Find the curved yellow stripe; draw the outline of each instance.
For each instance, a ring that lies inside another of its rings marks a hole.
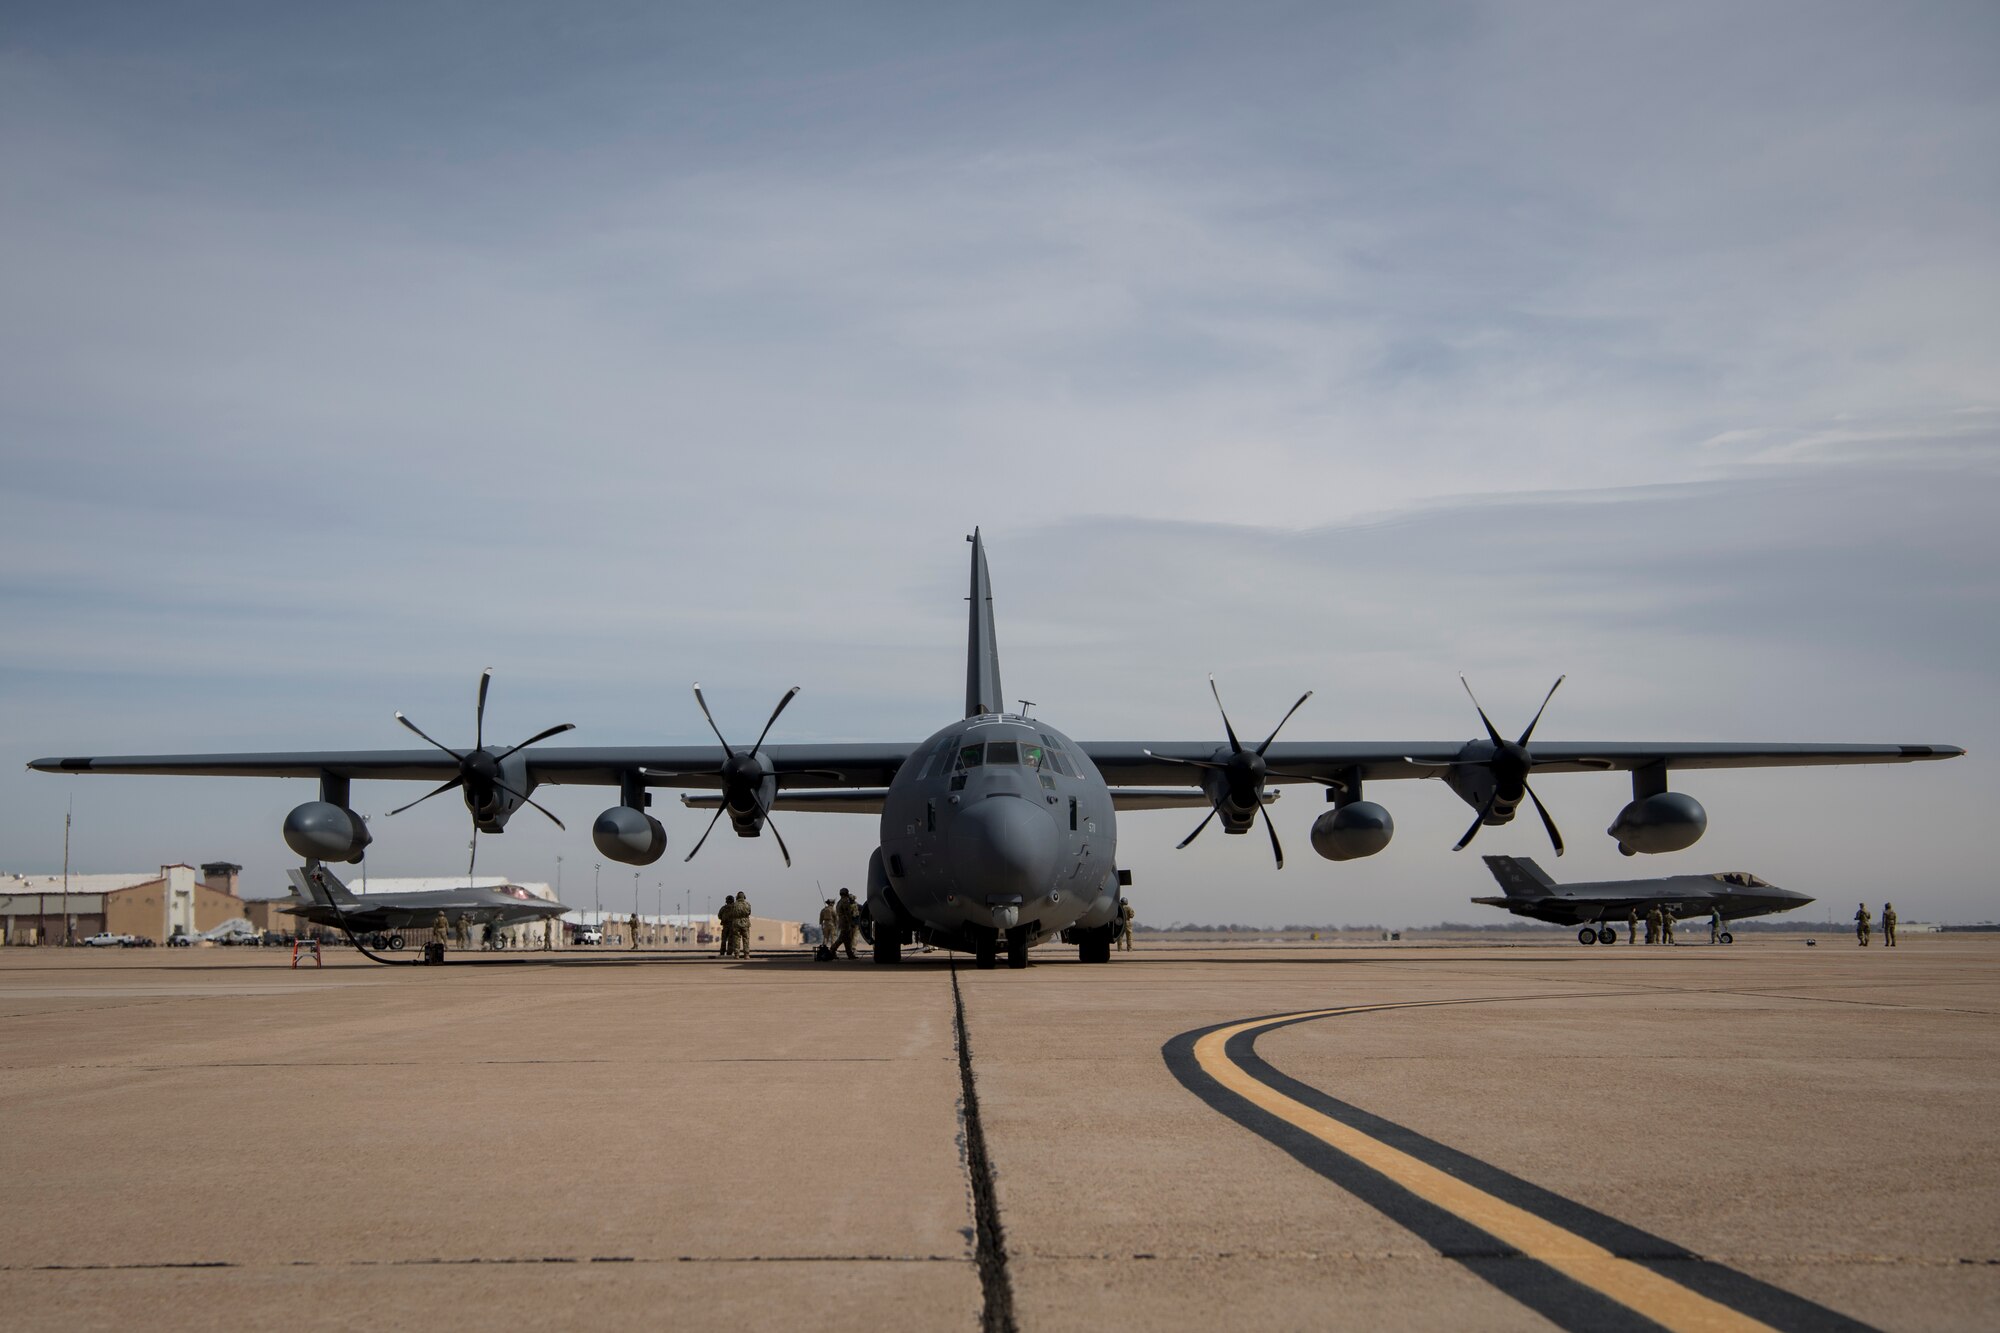
[[[1436,1002],[1410,1002],[1323,1009],[1252,1020],[1217,1029],[1197,1040],[1192,1053],[1207,1075],[1239,1096],[1366,1165],[1422,1199],[1453,1214],[1514,1249],[1670,1329],[1699,1333],[1771,1329],[1766,1325],[1480,1189],[1276,1091],[1247,1074],[1225,1056],[1226,1043],[1239,1034],[1299,1020],[1410,1007],[1428,1007]]]

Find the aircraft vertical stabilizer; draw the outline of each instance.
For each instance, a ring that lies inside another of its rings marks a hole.
[[[1555,882],[1531,859],[1492,855],[1481,858],[1509,898],[1530,899],[1548,897],[1555,888]]]
[[[990,579],[980,533],[976,527],[968,540],[972,543],[966,709],[966,717],[1005,712],[991,599]]]
[[[330,907],[337,902],[342,906],[356,905],[357,901],[344,883],[324,866],[310,863],[307,868],[291,870],[288,874],[295,892],[304,903]]]

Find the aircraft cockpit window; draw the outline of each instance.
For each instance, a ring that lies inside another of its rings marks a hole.
[[[1076,776],[1062,748],[1050,735],[1045,733],[1040,736],[1044,744],[1046,757],[1045,766],[1066,777]]]
[[[984,746],[980,744],[974,744],[961,747],[958,757],[957,767],[961,769],[967,769],[979,766],[983,762],[982,758]]]
[[[1046,761],[1044,749],[1040,746],[1031,744],[1023,744],[1021,748],[1023,761],[1029,768],[1039,771]]]
[[[1022,761],[1021,746],[1018,742],[1008,741],[994,741],[987,744],[986,762],[990,765],[1019,765]]]

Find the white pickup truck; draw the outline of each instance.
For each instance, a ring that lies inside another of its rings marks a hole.
[[[86,939],[84,943],[91,947],[134,947],[138,940],[134,935],[109,932],[100,932]]]

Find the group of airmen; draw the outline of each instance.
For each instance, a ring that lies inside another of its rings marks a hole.
[[[1649,945],[1659,944],[1672,945],[1677,943],[1675,937],[1676,915],[1671,909],[1656,905],[1649,908],[1645,918],[1645,943]],[[1723,928],[1722,918],[1718,908],[1710,913],[1710,943],[1719,943]],[[1635,907],[1628,909],[1627,918],[1628,945],[1636,942],[1638,915]]]
[[[1885,901],[1880,918],[1885,947],[1895,947],[1897,942],[1896,935],[1897,915],[1892,903]],[[1871,942],[1871,915],[1865,902],[1859,904],[1854,917],[1858,946],[1867,947]]]
[[[749,924],[753,914],[746,892],[726,895],[724,903],[717,911],[721,937],[719,953],[720,957],[748,959],[749,955]]]
[[[819,927],[821,940],[819,958],[830,959],[842,950],[850,961],[856,957],[853,944],[860,905],[848,888],[842,887],[837,899],[826,899],[819,915]]]

